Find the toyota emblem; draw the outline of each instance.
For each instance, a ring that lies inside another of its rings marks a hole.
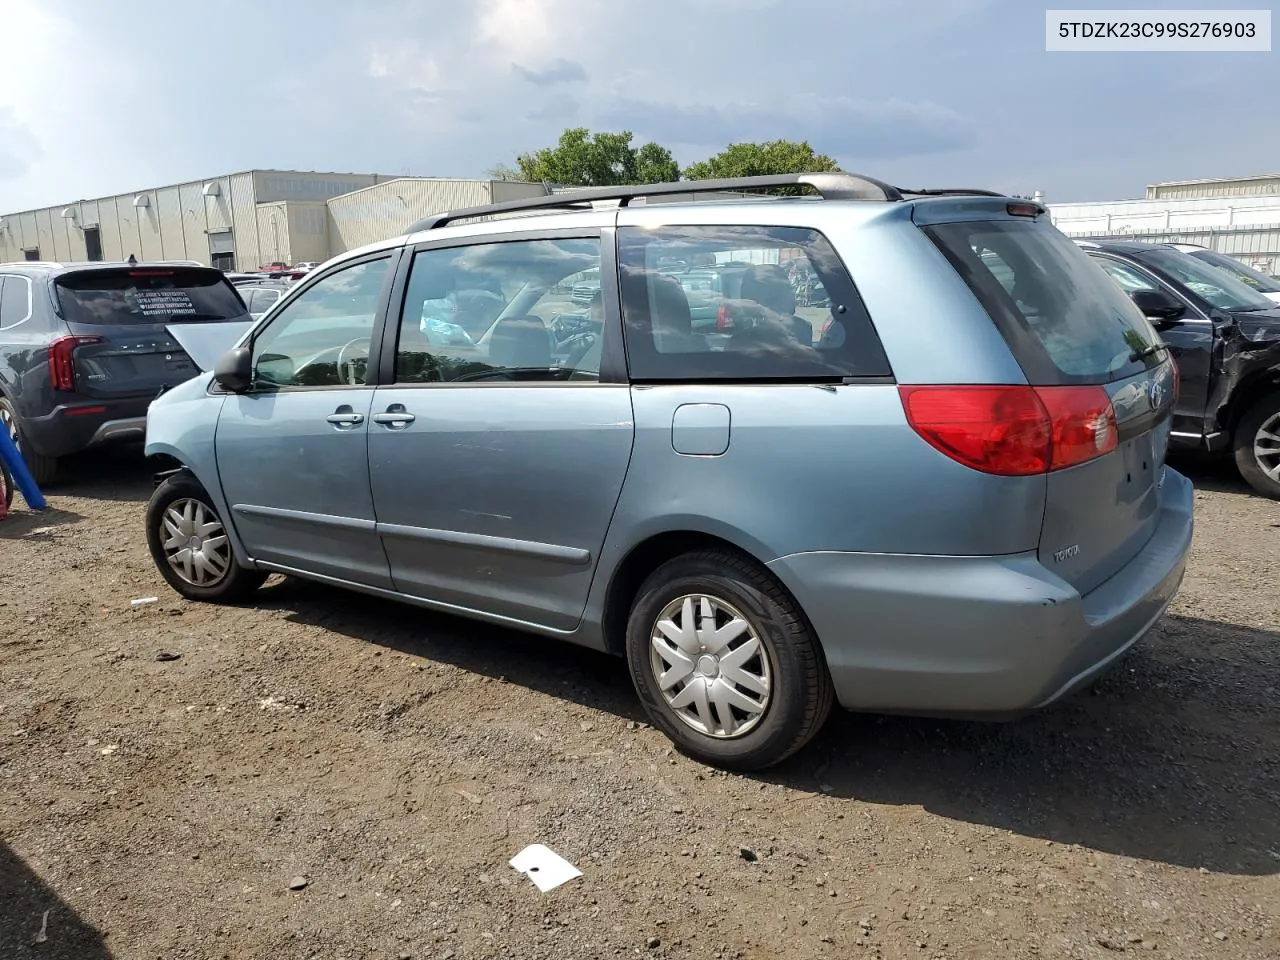
[[[1148,383],[1147,392],[1151,408],[1154,410],[1160,407],[1164,398],[1164,388],[1159,380],[1153,380]]]

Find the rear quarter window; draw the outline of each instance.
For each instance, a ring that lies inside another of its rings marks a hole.
[[[1162,356],[1139,356],[1160,339],[1148,321],[1109,277],[1073,242],[1047,223],[1016,220],[952,222],[923,228],[964,280],[996,324],[1032,384],[1108,383],[1162,363]]]
[[[92,324],[130,324],[215,321],[243,318],[247,310],[239,294],[221,272],[207,269],[163,268],[141,268],[134,270],[84,271],[63,275],[56,280],[58,300],[64,317],[69,323]]]
[[[630,378],[640,382],[775,381],[840,381],[848,378],[887,377],[891,372],[884,351],[847,270],[829,241],[816,230],[794,227],[717,225],[619,229],[620,285]],[[816,275],[827,296],[816,301],[809,292]]]

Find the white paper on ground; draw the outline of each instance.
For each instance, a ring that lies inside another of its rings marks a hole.
[[[131,606],[139,606],[158,602],[158,597],[140,597],[142,598],[137,598],[130,601]]]
[[[542,844],[534,844],[527,847],[509,861],[510,866],[529,877],[542,892],[547,892],[574,878],[582,876],[581,871]]]

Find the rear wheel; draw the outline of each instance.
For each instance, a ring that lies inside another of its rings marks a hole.
[[[24,461],[37,485],[43,487],[56,480],[58,473],[58,459],[35,453],[24,440],[17,412],[9,399],[0,398],[0,428],[5,429],[23,456]]]
[[[267,574],[241,566],[236,559],[224,526],[205,489],[191,475],[179,474],[164,481],[155,491],[149,503],[146,517],[148,546],[158,570],[174,590],[187,599],[209,602],[230,603],[245,599],[260,587]]]
[[[1270,498],[1280,499],[1280,392],[1263,398],[1247,411],[1237,427],[1234,437],[1234,455],[1239,472],[1255,491]]]
[[[832,708],[833,688],[820,647],[795,603],[768,574],[751,561],[728,552],[708,551],[679,556],[658,568],[641,587],[627,626],[627,654],[633,681],[649,717],[684,753],[710,765],[744,770],[759,769],[777,763],[804,746],[820,728]]]

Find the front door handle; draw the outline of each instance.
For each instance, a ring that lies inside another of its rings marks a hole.
[[[399,429],[415,421],[416,417],[407,411],[403,404],[391,404],[385,412],[373,415],[372,420],[376,423],[381,424],[393,429]]]

